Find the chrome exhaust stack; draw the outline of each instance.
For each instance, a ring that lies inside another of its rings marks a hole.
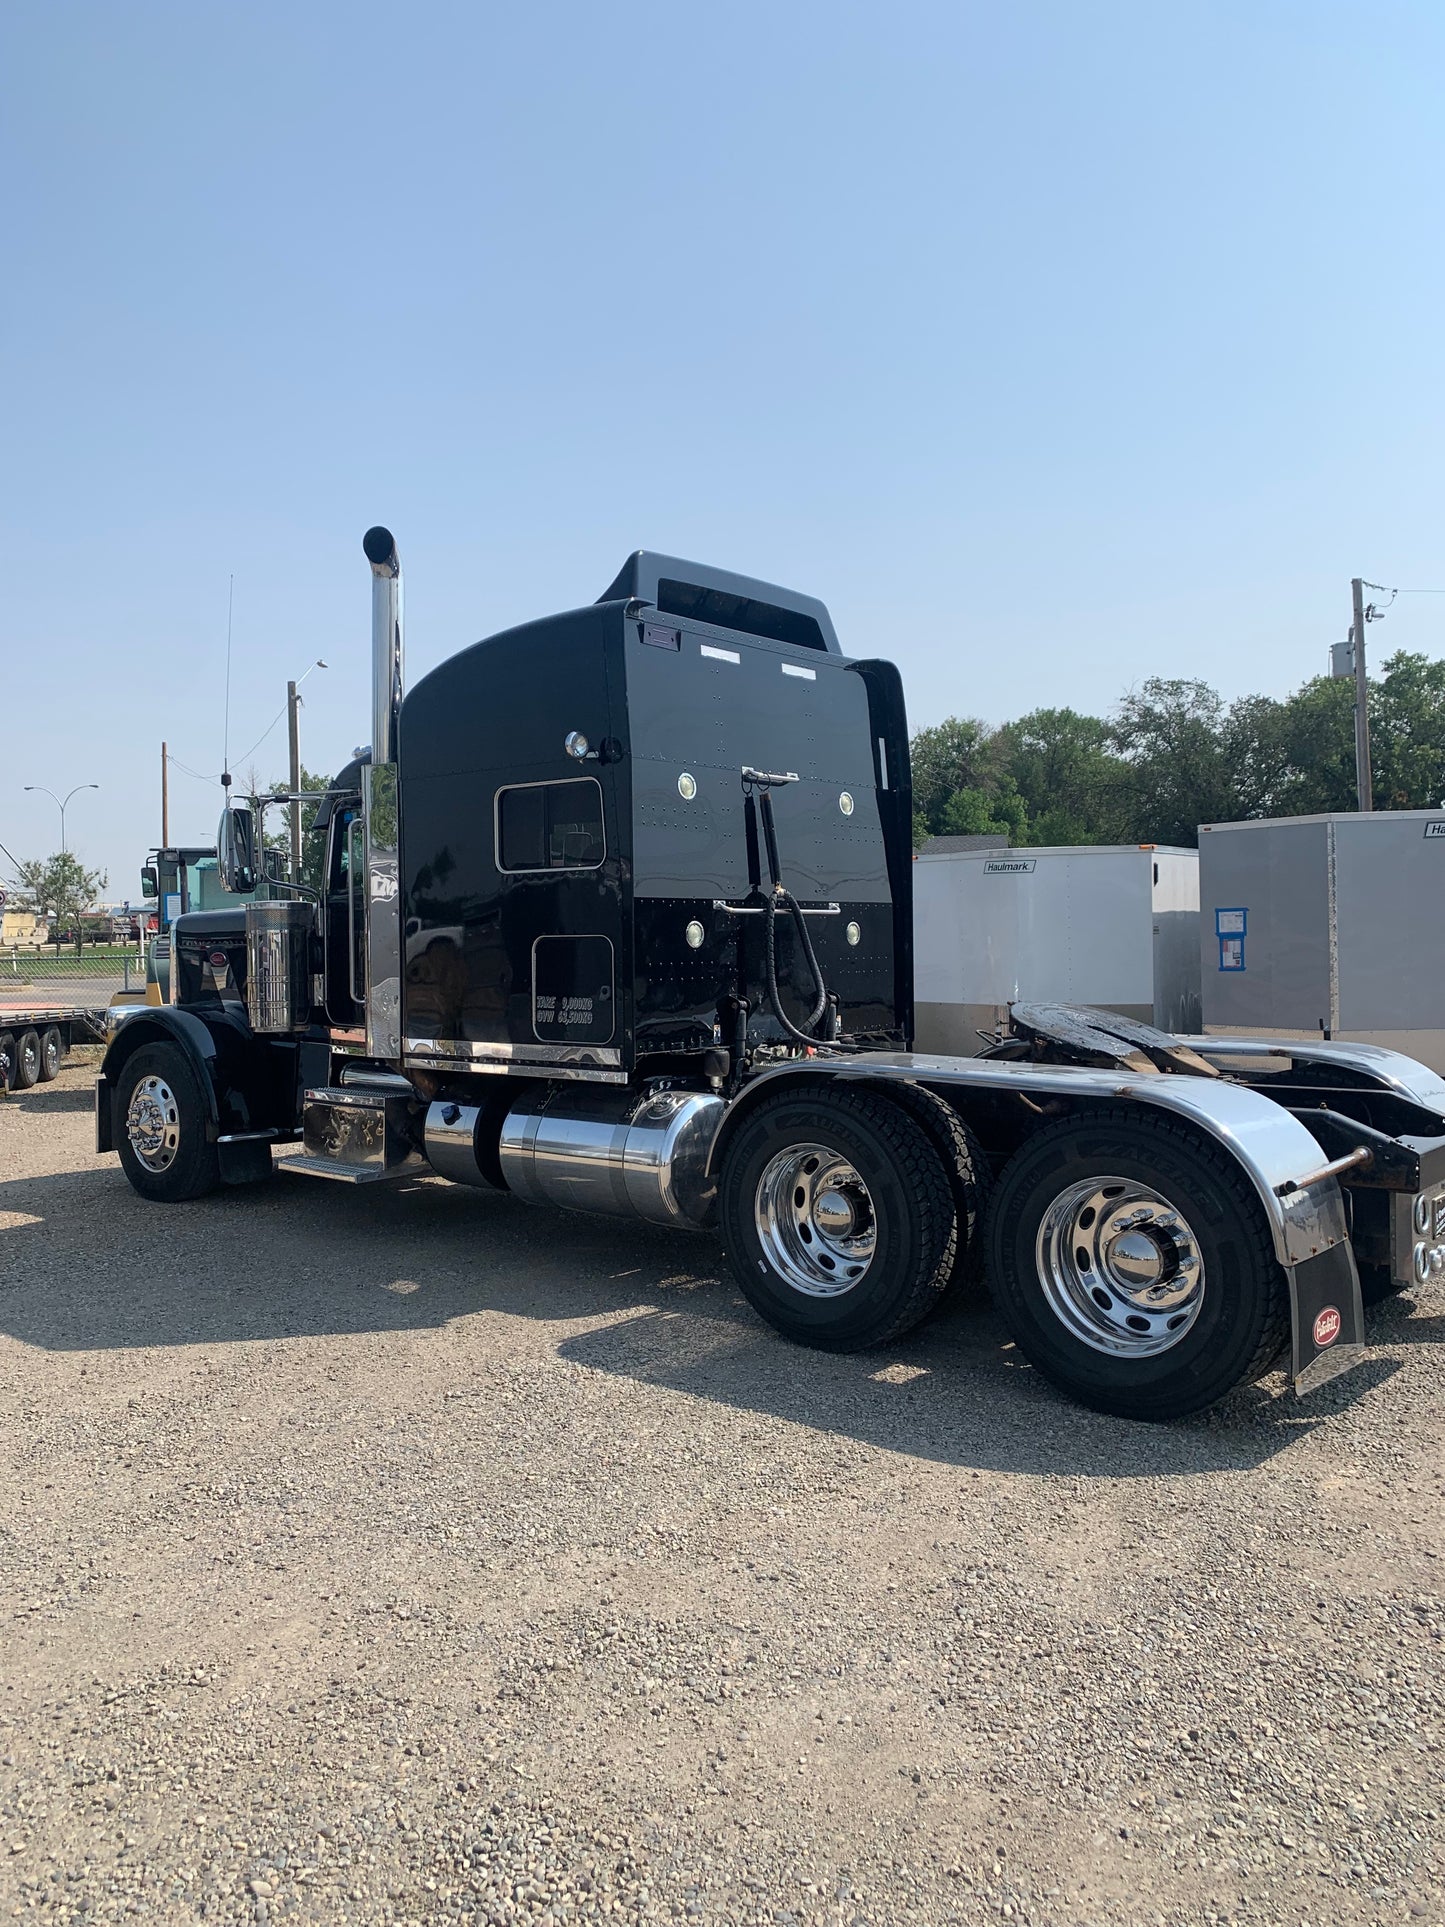
[[[373,725],[370,764],[363,772],[366,859],[365,882],[365,1029],[368,1056],[384,1063],[399,1063],[402,1053],[401,1020],[401,921],[397,763],[398,727],[404,680],[401,566],[392,532],[379,526],[368,529],[362,545],[372,571],[372,693]]]
[[[401,568],[394,538],[390,531],[377,525],[366,532],[362,546],[372,570],[372,764],[388,764],[396,761],[396,733],[404,679]]]

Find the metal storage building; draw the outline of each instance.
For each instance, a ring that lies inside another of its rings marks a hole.
[[[1137,845],[1063,847],[921,854],[914,863],[916,1036],[919,1050],[973,1054],[983,1047],[979,1035],[1001,1023],[1011,1002],[1068,1002],[1111,1009],[1173,1031],[1196,1032],[1200,1025],[1198,857],[1194,850]]]
[[[1380,1045],[1411,1055],[1445,1074],[1445,810],[1331,814],[1202,826],[1200,840],[1200,923],[1204,1025],[1209,1032],[1324,1036]]]

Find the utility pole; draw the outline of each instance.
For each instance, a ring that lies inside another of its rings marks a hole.
[[[294,797],[300,790],[299,726],[298,715],[299,705],[297,681],[289,680],[287,685],[288,695],[289,766],[290,786]],[[301,803],[293,801],[290,810],[291,862],[291,881],[298,884],[301,879],[301,848],[302,844]]]
[[[1366,671],[1365,622],[1362,578],[1353,578],[1352,583],[1352,643],[1355,692],[1355,738],[1357,781],[1357,808],[1361,813],[1373,811],[1371,754],[1367,700],[1368,691]]]
[[[169,847],[168,811],[168,745],[163,740],[161,760],[161,848]]]

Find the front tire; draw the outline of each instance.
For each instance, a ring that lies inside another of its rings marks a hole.
[[[181,1049],[167,1043],[142,1046],[125,1064],[117,1081],[114,1099],[113,1136],[126,1177],[140,1195],[154,1201],[173,1202],[200,1197],[215,1189],[220,1182],[218,1150],[207,1136],[208,1109],[197,1075]]]
[[[859,1091],[810,1091],[767,1100],[742,1123],[723,1160],[718,1214],[725,1250],[742,1292],[761,1317],[792,1339],[827,1350],[853,1351],[885,1343],[924,1319],[939,1303],[953,1276],[958,1244],[957,1214],[945,1164],[923,1126],[887,1099]]]
[[[1076,1400],[1111,1415],[1150,1421],[1172,1420],[1203,1409],[1267,1372],[1288,1340],[1289,1291],[1258,1199],[1230,1156],[1164,1117],[1113,1109],[1055,1124],[1036,1133],[1006,1167],[992,1201],[989,1242],[995,1304],[1017,1346],[1037,1369]]]

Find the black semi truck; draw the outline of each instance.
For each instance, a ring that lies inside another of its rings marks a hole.
[[[519,626],[468,647],[404,692],[399,561],[391,534],[376,527],[363,540],[373,579],[373,737],[323,796],[324,886],[267,882],[258,856],[265,799],[226,800],[217,842],[225,887],[262,899],[176,920],[168,1004],[135,1011],[113,1037],[97,1088],[97,1138],[144,1197],[171,1202],[270,1176],[274,1146],[302,1141],[284,1171],[359,1184],[428,1173],[554,1205],[718,1231],[741,1290],[761,1315],[794,1340],[840,1350],[887,1343],[981,1273],[1022,1352],[1074,1398],[1121,1416],[1164,1420],[1202,1408],[1283,1360],[1303,1392],[1361,1358],[1366,1296],[1445,1272],[1445,1083],[1416,1062],[1367,1046],[1172,1036],[1106,1013],[1015,1008],[1008,1031],[975,1059],[913,1053],[911,796],[904,691],[890,661],[845,658],[823,603],[763,582],[647,552],[635,553],[596,604]]]

